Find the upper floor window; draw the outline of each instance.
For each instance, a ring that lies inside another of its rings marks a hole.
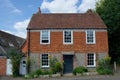
[[[50,31],[46,30],[42,30],[41,33],[41,39],[40,40],[41,44],[50,44]]]
[[[68,30],[69,31],[64,31],[63,34],[63,38],[64,44],[72,44],[73,42],[73,32]]]
[[[89,44],[95,44],[95,31],[91,30],[87,30],[86,33],[86,43]]]

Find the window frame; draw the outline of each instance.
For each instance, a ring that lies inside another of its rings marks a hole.
[[[44,54],[41,54],[40,58],[41,57],[41,61],[40,61],[41,62],[41,66],[42,68],[49,68],[50,67],[50,62],[49,62],[49,54],[47,54],[48,55],[48,65],[42,65],[43,62],[42,62],[43,56]],[[46,53],[45,53],[46,54]]]
[[[64,30],[63,33],[63,44],[73,44],[73,31],[71,30]],[[70,31],[71,33],[71,42],[65,42],[65,31]]]
[[[87,67],[96,67],[96,54],[94,53],[87,53],[86,57],[87,55]],[[94,56],[93,65],[88,65],[88,54],[93,54]]]
[[[40,44],[50,44],[50,30],[41,30],[40,33]],[[42,40],[43,40],[42,37],[42,33],[43,35],[42,31],[48,31],[48,43],[43,43]]]
[[[95,30],[86,30],[86,44],[96,44],[96,41]],[[93,42],[88,42],[88,35],[87,37],[88,31],[92,31],[93,33]]]

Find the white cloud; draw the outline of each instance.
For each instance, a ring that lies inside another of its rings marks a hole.
[[[21,10],[20,10],[16,8],[17,9],[15,9],[11,12],[16,13],[21,13]]]
[[[85,11],[89,9],[93,9],[95,8],[95,4],[96,0],[82,0],[82,3],[80,4],[76,4],[81,0],[54,0],[50,2],[48,0],[44,0],[41,6],[42,11],[43,10],[47,9],[50,13],[75,13],[82,12],[80,13],[87,12]],[[18,36],[25,38],[26,36],[26,29],[28,24],[30,20],[31,19],[25,19],[27,20],[20,21],[15,23],[14,26],[13,26],[16,31],[8,31],[8,30],[5,32],[11,33]],[[20,13],[21,11],[14,6],[10,1],[11,0],[0,0],[0,5],[0,7],[5,6],[8,8],[9,8],[13,11],[11,12],[15,12]],[[1,3],[2,2],[4,2],[4,4]]]
[[[96,1],[94,0],[82,0],[82,2],[80,6],[78,7],[78,11],[82,13],[87,11],[89,9],[95,9],[95,5]]]
[[[26,38],[26,29],[30,20],[31,19],[25,19],[27,20],[20,21],[15,23],[13,27],[15,30],[14,31],[6,30],[1,30],[4,31],[11,34],[24,38]]]
[[[43,10],[46,9],[50,11],[50,13],[65,13],[63,12],[68,13],[76,13],[77,11],[77,5],[76,5],[79,0],[54,0],[50,2],[48,0],[44,0],[41,6],[42,11]]]
[[[19,31],[24,30],[25,30],[30,20],[31,19],[27,19],[19,22],[17,22],[14,24],[14,28]]]
[[[21,13],[21,9],[20,11],[17,7],[14,6],[16,5],[12,5],[14,4],[9,0],[0,0],[0,7],[8,10],[13,13]]]
[[[31,19],[27,19],[19,22],[16,22],[13,27],[17,30],[16,31],[15,33],[14,31],[15,35],[25,38],[26,36],[26,29],[30,20]]]
[[[51,13],[75,13],[80,12],[81,13],[85,12],[89,9],[94,9],[95,7],[95,0],[82,0],[82,3],[80,4],[76,4],[79,3],[80,0],[54,0],[50,2],[48,0],[44,0],[41,6],[42,11],[43,10],[47,10]]]

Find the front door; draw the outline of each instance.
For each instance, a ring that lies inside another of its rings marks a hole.
[[[12,75],[12,67],[11,60],[9,59],[7,59],[6,68],[6,75]]]
[[[72,73],[73,69],[73,55],[63,55],[64,63],[64,73]]]
[[[22,58],[20,63],[20,67],[19,71],[20,69],[20,74],[23,75],[27,74],[26,73],[26,59],[24,58]]]

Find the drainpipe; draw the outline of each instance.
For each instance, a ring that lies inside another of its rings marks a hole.
[[[30,29],[28,29],[28,58],[30,55]]]
[[[27,58],[28,56],[27,65],[27,73],[31,72],[30,71],[30,29],[28,29],[28,51]]]

